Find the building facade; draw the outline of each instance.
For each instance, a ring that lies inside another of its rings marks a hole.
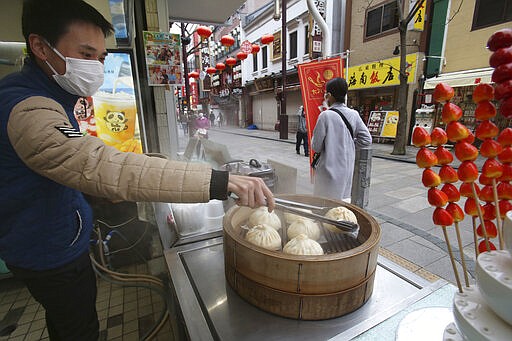
[[[384,119],[389,112],[397,116],[398,104],[399,72],[400,45],[400,35],[398,28],[401,12],[405,18],[416,1],[402,1],[403,7],[399,8],[399,2],[395,0],[389,0],[369,2],[365,0],[347,0],[348,15],[346,28],[350,51],[349,58],[350,62],[347,78],[349,84],[348,105],[358,110],[369,129],[375,141],[393,139],[396,133],[390,133],[384,129]],[[406,34],[406,71],[408,75],[407,106],[408,126],[414,125],[414,113],[417,107],[416,102],[422,77],[428,25],[425,24],[428,11],[426,0],[423,5],[409,23]]]
[[[308,9],[306,1],[288,0],[286,18],[286,57],[282,53],[281,45],[282,37],[282,21],[273,19],[276,14],[275,1],[271,1],[251,13],[248,13],[242,21],[242,39],[260,45],[260,51],[250,57],[242,63],[242,80],[244,85],[243,108],[241,108],[241,127],[253,124],[262,129],[268,130],[277,129],[281,108],[282,78],[283,72],[282,58],[286,58],[286,87],[285,91],[286,114],[288,118],[288,131],[295,132],[297,124],[297,110],[302,104],[302,98],[297,69],[297,65],[320,57],[322,53],[313,49],[314,21]],[[324,17],[331,34],[332,46],[331,55],[339,54],[344,44],[342,30],[344,19],[342,12],[345,1],[338,0],[328,1],[316,1],[317,8]],[[261,36],[269,34],[274,35],[274,41],[269,44],[261,44]]]
[[[443,25],[436,25],[432,30],[429,46],[429,54],[432,58],[427,58],[425,92],[424,103],[433,105],[431,94],[435,86],[441,81],[451,85],[455,90],[455,95],[452,101],[463,109],[463,115],[461,122],[471,129],[475,129],[474,111],[476,107],[472,100],[472,92],[478,83],[491,83],[492,68],[489,67],[489,60],[491,53],[486,47],[487,41],[494,32],[501,29],[511,27],[512,17],[512,1],[478,0],[465,1],[455,0],[442,0],[433,2],[432,6],[433,20]],[[440,117],[440,107],[438,104],[432,118],[434,126],[442,124]],[[507,122],[498,115],[496,122],[502,129]]]

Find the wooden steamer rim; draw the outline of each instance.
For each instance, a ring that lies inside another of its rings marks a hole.
[[[346,251],[318,256],[300,256],[285,254],[280,251],[267,250],[249,243],[233,230],[231,219],[239,207],[232,207],[226,214],[224,220],[224,251],[226,279],[233,289],[244,299],[263,310],[285,317],[307,320],[319,320],[341,316],[355,310],[365,303],[372,294],[381,232],[380,226],[374,218],[358,207],[341,201],[305,195],[279,195],[284,199],[298,201],[318,206],[332,207],[343,206],[353,211],[357,218],[360,226],[359,237],[362,244]]]

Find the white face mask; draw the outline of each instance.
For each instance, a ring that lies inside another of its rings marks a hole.
[[[54,73],[53,77],[62,89],[72,94],[85,97],[94,95],[104,82],[104,66],[99,60],[90,60],[65,57],[51,45],[47,43],[50,48],[62,59],[66,62],[66,70],[65,74],[61,75],[46,61],[46,63]]]

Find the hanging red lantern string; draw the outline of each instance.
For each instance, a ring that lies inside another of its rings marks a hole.
[[[232,36],[228,35],[225,35],[221,37],[221,41],[220,39],[222,45],[229,47],[235,44],[235,40]]]
[[[220,71],[224,70],[226,67],[227,66],[223,63],[219,62],[220,63],[217,63],[215,68]]]
[[[269,44],[273,42],[274,40],[274,36],[271,34],[266,34],[261,37],[261,43],[264,44]]]
[[[252,46],[252,50],[251,53],[253,54],[257,54],[260,50],[260,46],[257,44],[253,44]]]
[[[195,79],[199,78],[199,73],[197,71],[193,71],[188,74],[189,78],[193,78]]]
[[[198,26],[196,30],[196,33],[203,39],[209,38],[212,33],[212,31],[209,27],[205,26]]]
[[[225,64],[227,64],[227,65],[232,67],[232,66],[236,65],[237,60],[235,58],[231,57],[230,57],[226,59]]]
[[[216,73],[217,71],[217,69],[213,67],[209,67],[206,69],[206,73],[209,73],[207,74],[212,75]]]
[[[242,52],[238,52],[236,56],[239,60],[245,60],[247,57],[248,56],[247,53]]]

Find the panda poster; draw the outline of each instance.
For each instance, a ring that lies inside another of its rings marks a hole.
[[[142,148],[138,123],[137,106],[135,95],[130,55],[126,53],[109,53],[105,60],[104,77],[104,82],[98,91],[91,97],[79,99],[75,107],[75,116],[82,132],[99,137],[106,144],[114,147],[123,152],[131,152],[142,153]]]
[[[385,111],[385,116],[380,136],[382,137],[395,138],[396,136],[399,115],[398,111]]]

